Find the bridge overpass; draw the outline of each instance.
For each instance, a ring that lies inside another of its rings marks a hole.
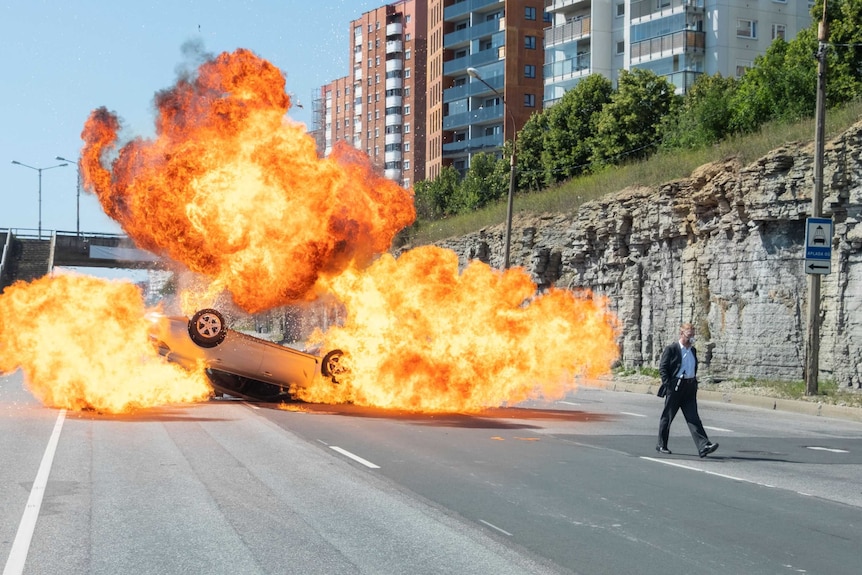
[[[162,260],[152,253],[138,249],[127,236],[119,234],[55,231],[9,228],[0,228],[0,244],[2,248],[2,258],[0,262],[0,292],[16,280],[31,281],[51,272],[55,266],[136,269],[161,268]]]

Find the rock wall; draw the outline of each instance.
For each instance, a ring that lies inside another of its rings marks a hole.
[[[689,321],[696,325],[703,376],[804,379],[808,280],[803,268],[805,220],[810,214],[813,185],[813,145],[788,144],[745,167],[733,158],[700,167],[690,177],[653,188],[630,188],[583,205],[577,213],[514,218],[510,262],[526,268],[541,287],[589,288],[608,297],[621,321],[621,363],[627,367],[656,366],[663,346],[676,339],[680,322]],[[834,379],[842,386],[862,386],[862,121],[826,145],[824,158],[823,215],[834,219],[832,273],[821,277],[820,379]],[[477,258],[495,267],[503,261],[503,225],[437,243],[458,252],[462,264]]]

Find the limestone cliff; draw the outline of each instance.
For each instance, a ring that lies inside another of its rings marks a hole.
[[[813,184],[813,144],[789,144],[744,167],[733,158],[700,167],[690,177],[651,188],[630,188],[583,205],[577,213],[514,218],[510,262],[526,268],[539,285],[589,289],[608,296],[621,321],[621,362],[625,367],[656,366],[663,346],[676,339],[678,325],[685,320],[696,324],[702,376],[802,379],[805,360],[807,277],[803,269],[805,220],[810,215]],[[824,160],[823,213],[834,221],[832,274],[822,276],[820,378],[834,379],[842,386],[862,387],[862,121],[826,145]],[[503,258],[503,225],[437,243],[458,252],[462,264],[473,257],[497,267]]]

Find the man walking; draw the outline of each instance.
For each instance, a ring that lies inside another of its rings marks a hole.
[[[668,445],[670,426],[678,410],[682,411],[701,458],[713,452],[718,448],[718,444],[710,442],[703,427],[697,408],[697,381],[696,377],[698,364],[694,344],[695,331],[691,323],[685,323],[680,326],[679,341],[669,345],[664,350],[660,359],[659,370],[663,386],[666,390],[665,403],[661,414],[656,451],[663,454],[671,454]]]

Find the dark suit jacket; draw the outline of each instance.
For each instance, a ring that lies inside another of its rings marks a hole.
[[[665,348],[660,358],[659,371],[662,383],[672,389],[676,383],[675,378],[681,366],[682,360],[681,348],[678,341],[676,341]],[[695,361],[695,373],[690,376],[692,379],[696,377],[698,362],[696,354],[696,349],[693,345],[690,349]]]

